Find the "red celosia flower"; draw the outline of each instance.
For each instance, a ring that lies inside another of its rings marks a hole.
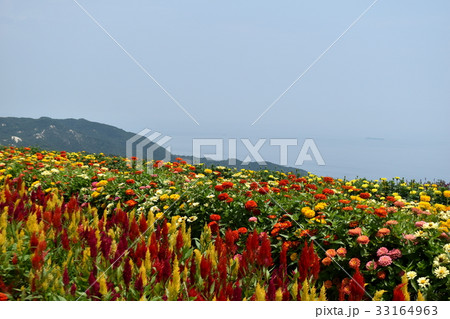
[[[263,235],[261,241],[261,247],[259,248],[257,260],[260,266],[269,267],[272,265],[271,248],[270,240],[269,239],[266,233],[263,233]]]
[[[349,301],[361,301],[365,293],[365,281],[359,270],[359,268],[357,268],[355,273],[349,283],[350,288]]]
[[[217,234],[218,230],[219,230],[219,226],[217,222],[215,221],[213,221],[209,223],[208,226],[211,230],[212,235],[213,234]]]
[[[300,256],[298,263],[298,269],[300,274],[299,279],[302,284],[305,279],[313,278],[317,280],[320,269],[320,260],[314,250],[313,241],[308,247],[306,240]]]
[[[393,291],[393,301],[405,301],[406,299],[404,293],[403,295],[402,287],[406,285],[406,283],[403,283],[396,286]]]
[[[70,282],[70,280],[67,267],[64,269],[63,278],[63,284],[66,286],[68,286]]]

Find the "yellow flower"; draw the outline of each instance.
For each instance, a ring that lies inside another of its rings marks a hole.
[[[95,198],[99,196],[101,194],[99,192],[95,191],[94,191],[91,196],[93,197],[91,198]]]
[[[426,202],[430,202],[431,199],[430,196],[425,195],[421,195],[420,197],[420,201]]]
[[[255,290],[256,297],[256,301],[265,301],[266,299],[266,294],[264,288],[259,285],[259,282],[256,287],[256,292]]]
[[[178,200],[180,197],[180,195],[176,194],[172,194],[171,196],[170,194],[170,199],[174,200]]]
[[[307,218],[312,218],[316,215],[315,214],[314,210],[310,209],[304,212],[304,216]]]
[[[447,190],[443,192],[443,193],[446,198],[450,198],[450,190]]]
[[[165,194],[162,195],[158,198],[162,201],[164,201],[168,199],[169,197],[169,195]]]
[[[204,173],[209,174],[213,173],[212,172],[212,170],[210,169],[206,169],[205,168]]]

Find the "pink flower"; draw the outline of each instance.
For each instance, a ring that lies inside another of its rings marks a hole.
[[[394,225],[398,224],[398,221],[394,220],[390,220],[388,221],[383,225],[387,226]]]
[[[389,251],[386,247],[382,247],[378,249],[377,252],[377,256],[379,257],[385,255],[387,255]]]
[[[377,269],[377,263],[373,261],[369,261],[368,263],[367,261],[366,268],[368,270],[373,270]]]
[[[405,203],[401,201],[395,201],[394,204],[396,207],[400,207],[401,208],[405,206]]]
[[[403,234],[403,238],[407,240],[408,241],[414,241],[416,240],[416,236],[412,234]]]
[[[402,257],[402,254],[400,250],[398,249],[391,249],[393,250],[389,251],[387,255],[391,257],[394,260],[399,258]]]
[[[426,222],[424,221],[419,221],[415,223],[415,227],[420,228],[422,228],[425,223],[426,225]]]
[[[388,266],[392,264],[392,260],[391,257],[384,255],[386,256],[381,256],[378,261],[378,265],[383,266],[381,267],[385,267]]]
[[[354,236],[360,236],[362,232],[361,228],[359,227],[356,228],[352,229],[351,228],[348,232],[349,235]]]
[[[357,241],[360,245],[361,244],[365,245],[369,243],[370,241],[368,237],[364,235],[361,235],[363,236],[359,236],[357,239]]]
[[[395,213],[399,210],[395,207],[388,207],[387,210],[388,213]]]
[[[376,237],[380,237],[379,238],[386,236],[390,234],[390,230],[387,228],[383,228],[379,229],[376,235]]]
[[[256,224],[257,220],[257,217],[253,217],[255,216],[251,217],[247,220],[250,222],[255,222]]]

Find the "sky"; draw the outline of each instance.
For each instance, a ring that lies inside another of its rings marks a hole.
[[[313,139],[325,163],[319,166],[313,156],[300,167],[320,175],[375,178],[401,176],[409,179],[450,180],[450,125],[450,2],[445,0],[426,1],[408,0],[379,0],[365,13],[374,0],[256,1],[108,0],[0,0],[0,116],[70,118],[82,118],[112,125],[133,132],[148,128],[171,137],[170,145],[173,153],[191,155],[193,138],[221,138],[227,146],[230,139],[237,139],[237,156],[243,160],[249,153],[240,139],[248,139],[254,144],[261,138],[267,139],[260,151],[266,161],[280,162],[280,149],[269,144],[270,139],[297,139],[298,145],[288,147],[288,164],[293,167],[305,139]],[[289,87],[288,91],[261,117],[262,113]],[[305,70],[305,74],[291,87]]]

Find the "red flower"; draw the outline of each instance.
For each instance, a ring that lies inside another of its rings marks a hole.
[[[402,287],[406,285],[406,283],[404,283],[396,286],[393,291],[393,301],[404,301],[406,300],[405,296],[402,291]]]
[[[135,191],[132,189],[127,189],[125,192],[125,194],[129,196],[133,196],[135,195]]]
[[[222,192],[224,189],[225,188],[221,185],[216,185],[215,188],[216,191]]]
[[[137,202],[133,200],[129,200],[125,202],[126,205],[130,207],[133,207],[137,205]]]
[[[245,209],[249,211],[251,211],[259,206],[257,204],[255,201],[251,200],[250,200],[245,203]]]
[[[318,200],[326,200],[327,198],[327,196],[323,194],[318,194],[314,195],[314,198]]]
[[[229,189],[233,187],[235,185],[231,182],[223,182],[222,185],[223,189]]]
[[[242,227],[237,230],[239,234],[243,234],[247,233],[247,228],[243,227]]]
[[[359,270],[359,268],[357,268],[355,273],[350,281],[350,285],[349,283],[350,288],[349,301],[361,301],[365,293],[365,281]]]
[[[221,201],[223,201],[229,199],[229,195],[226,193],[222,193],[218,195],[218,199]]]
[[[132,179],[127,179],[126,182],[128,184],[135,184],[135,181]]]
[[[270,189],[269,191],[269,188],[265,187],[260,187],[262,188],[259,188],[258,192],[261,194],[265,194],[269,193]]]
[[[366,192],[362,193],[361,192],[359,196],[363,199],[369,199],[371,196],[371,194]]]
[[[210,220],[212,221],[216,221],[216,222],[220,220],[221,218],[221,216],[217,214],[211,214],[210,216]]]
[[[8,296],[6,294],[2,293],[0,293],[0,301],[7,301],[8,300]]]
[[[219,226],[217,222],[215,221],[213,221],[209,223],[208,226],[211,230],[212,234],[216,234],[218,232],[219,228]]]
[[[378,208],[374,210],[374,214],[381,218],[385,218],[387,217],[387,213],[385,208],[383,207],[379,208]]]

